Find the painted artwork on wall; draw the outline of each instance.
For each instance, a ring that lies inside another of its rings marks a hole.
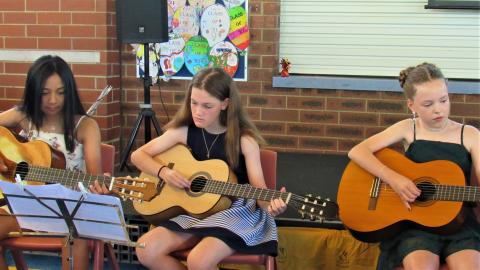
[[[202,68],[215,66],[222,68],[236,80],[247,81],[247,63],[248,49],[250,42],[250,34],[248,24],[248,1],[240,0],[168,0],[169,42],[150,44],[150,76],[159,77],[165,80],[174,79],[190,79]],[[143,76],[144,63],[143,65],[144,49],[140,44],[132,44],[136,52],[137,66],[137,77]]]

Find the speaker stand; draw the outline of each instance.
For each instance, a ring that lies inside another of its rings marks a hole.
[[[120,170],[121,172],[125,166],[130,172],[131,170],[126,163],[130,152],[134,143],[142,122],[143,121],[145,126],[144,129],[144,138],[145,144],[151,140],[151,122],[152,122],[158,136],[164,133],[161,130],[160,126],[156,118],[155,113],[152,109],[152,106],[150,102],[150,87],[152,83],[152,80],[149,74],[149,43],[144,43],[144,86],[144,104],[139,104],[140,110],[138,115],[126,147],[121,155],[120,164]]]

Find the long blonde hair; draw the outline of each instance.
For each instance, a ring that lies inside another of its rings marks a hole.
[[[238,89],[232,78],[222,68],[205,68],[195,75],[188,87],[186,95],[181,107],[174,117],[171,122],[166,125],[166,128],[177,128],[183,126],[189,126],[194,124],[190,105],[191,101],[191,95],[193,87],[206,91],[211,95],[221,101],[223,101],[228,98],[229,102],[227,108],[221,111],[219,116],[220,124],[227,128],[225,139],[225,149],[228,162],[232,168],[237,168],[239,161],[239,155],[241,151],[240,146],[240,137],[246,135],[253,137],[260,145],[264,145],[265,143],[258,130],[248,116],[241,103]]]

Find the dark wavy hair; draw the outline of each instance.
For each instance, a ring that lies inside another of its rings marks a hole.
[[[66,148],[69,152],[73,152],[75,145],[74,143],[75,115],[86,115],[85,111],[79,97],[77,88],[73,73],[68,64],[59,56],[46,55],[37,59],[29,69],[26,80],[23,101],[19,107],[20,111],[24,112],[26,116],[33,124],[38,131],[43,125],[44,114],[41,109],[42,93],[48,78],[54,74],[58,74],[62,81],[64,86],[64,105],[62,110],[63,116],[64,137]]]

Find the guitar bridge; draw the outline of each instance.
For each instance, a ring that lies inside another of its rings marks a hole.
[[[370,195],[368,207],[368,210],[375,210],[376,208],[377,203],[379,194],[380,187],[382,182],[380,178],[379,177],[375,177],[370,190]]]

